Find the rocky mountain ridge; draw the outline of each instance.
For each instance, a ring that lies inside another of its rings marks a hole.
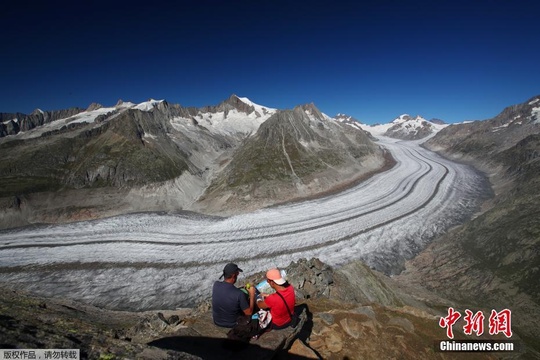
[[[198,205],[210,210],[217,204],[220,214],[224,208],[241,208],[247,210],[253,208],[249,205],[255,203],[269,205],[281,199],[290,199],[309,196],[332,188],[339,179],[348,179],[352,181],[365,174],[380,168],[384,165],[383,151],[377,146],[360,130],[349,132],[341,125],[319,111],[314,104],[308,104],[275,113],[262,124],[256,134],[246,139],[242,146],[234,153],[234,157],[214,179],[203,198]]]
[[[369,125],[361,124],[360,127],[374,136],[383,136],[403,140],[421,140],[433,135],[448,126],[444,121],[436,119],[428,120],[419,115],[413,117],[407,114],[403,114],[386,124]]]
[[[31,114],[28,115],[20,113],[10,114],[12,113],[0,113],[0,137],[11,135],[15,135],[22,131],[28,131],[60,119],[68,118],[77,114],[85,110],[75,107],[69,109],[49,111],[43,111],[39,109],[34,110]]]
[[[440,130],[445,126],[428,121],[419,115],[413,118],[407,114],[403,114],[391,122],[391,127],[383,134],[386,136],[403,140],[417,140],[422,139]]]
[[[4,155],[4,160],[0,166],[0,199],[1,227],[23,226],[30,223],[80,220],[139,211],[165,211],[194,210],[205,212],[206,206],[212,214],[227,214],[263,206],[256,195],[250,199],[246,190],[234,192],[224,188],[222,194],[216,194],[214,186],[212,194],[221,198],[232,196],[232,201],[238,203],[237,208],[221,202],[204,205],[197,203],[211,183],[218,183],[236,170],[223,170],[236,157],[249,152],[248,148],[262,145],[251,139],[264,139],[265,135],[256,135],[269,130],[271,126],[260,126],[276,114],[294,114],[289,110],[277,110],[256,104],[247,99],[233,95],[219,105],[200,108],[192,108],[152,99],[139,104],[119,101],[113,108],[94,104],[84,111],[80,109],[57,114],[41,125],[28,130],[0,138],[0,150]],[[314,151],[296,141],[285,146],[299,150],[288,166],[283,146],[278,137],[270,137],[273,155],[260,151],[261,159],[272,162],[269,168],[260,168],[263,183],[252,184],[278,193],[264,202],[264,206],[328,190],[331,186],[352,181],[356,177],[348,167],[352,160],[363,173],[382,167],[385,161],[380,150],[358,130],[359,136],[349,135],[350,127],[339,123],[322,114],[313,104],[305,105],[302,115],[298,109],[293,117],[302,116],[303,121],[314,129],[326,129],[334,141]],[[304,176],[312,176],[305,183],[313,182],[313,186],[294,186],[279,194],[280,182],[300,184],[297,180]],[[272,182],[270,169],[275,166],[282,169],[276,183]],[[338,172],[330,172],[324,163],[334,161]],[[320,134],[318,138],[321,142],[327,134]],[[306,144],[313,140],[309,134]],[[331,180],[324,180],[331,174]]]
[[[462,312],[466,309],[482,310],[487,315],[491,309],[512,309],[513,341],[519,344],[520,350],[507,355],[498,353],[470,354],[470,358],[539,358],[538,328],[540,312],[538,277],[540,233],[537,220],[540,215],[538,188],[540,176],[540,126],[538,122],[538,96],[525,103],[509,107],[494,119],[446,127],[424,144],[442,155],[472,164],[488,173],[496,195],[473,220],[448,232],[407,264],[407,270],[393,279],[380,275],[357,261],[334,270],[315,260],[303,260],[289,267],[287,273],[309,311],[306,330],[309,335],[301,335],[288,354],[302,358],[455,358],[454,354],[435,353],[434,341],[445,339],[445,331],[437,323],[451,306]],[[3,290],[0,308],[2,343],[9,345],[64,347],[83,348],[90,358],[110,357],[143,358],[204,358],[206,354],[198,346],[190,347],[190,354],[170,345],[172,340],[181,345],[200,344],[205,351],[221,344],[223,332],[210,340],[203,334],[214,333],[208,320],[208,307],[203,304],[197,311],[178,313],[174,322],[168,314],[166,324],[155,313],[143,318],[129,314],[113,325],[103,325],[103,318],[116,319],[108,312],[101,313],[101,322],[81,320],[80,305],[71,303],[57,306],[53,300],[29,299]],[[288,149],[304,149],[308,155],[324,145],[317,131],[332,131],[323,114],[319,115],[312,106],[307,105],[271,115],[274,125],[265,130],[264,124],[252,135],[229,136],[221,130],[218,137],[207,128],[208,144],[216,144],[216,159],[222,162],[222,180],[237,179],[241,164],[231,160],[232,154],[261,139],[276,139],[272,143],[282,157],[281,169],[291,168],[284,155],[294,153]],[[190,116],[163,123],[149,115],[139,115],[136,122],[120,123],[113,133],[109,128],[103,130],[112,140],[129,139],[130,143],[152,148],[153,140],[175,127],[198,132],[197,110],[183,110],[156,101],[155,106],[170,112],[181,111]],[[186,161],[187,168],[196,171],[205,158],[199,153]],[[26,198],[10,197],[8,208],[24,211]],[[471,340],[461,332],[463,324],[461,319],[454,327],[458,339]],[[170,145],[193,151],[182,141],[172,141]],[[80,131],[92,138],[98,130]],[[345,160],[355,152],[339,151]],[[233,150],[224,157],[220,146]],[[121,132],[129,123],[131,127],[126,135]],[[179,138],[188,143],[190,138],[175,134]],[[145,187],[148,194],[158,190]],[[34,141],[54,138],[50,135]],[[64,312],[59,316],[55,310],[59,308]],[[104,192],[95,198],[102,201]],[[86,317],[93,312],[85,308]],[[316,145],[306,148],[302,143]],[[486,333],[482,339],[492,339]],[[304,160],[310,165],[310,156]]]
[[[436,138],[430,139],[426,145],[431,149],[443,152],[456,159],[469,160],[484,158],[488,166],[491,159],[502,151],[511,148],[531,134],[537,133],[540,122],[540,97],[536,96],[523,103],[507,107],[499,114],[491,119],[470,122],[448,126],[438,134]],[[499,162],[495,159],[491,164],[495,165]]]
[[[407,264],[407,270],[399,276],[400,280],[423,286],[445,297],[472,306],[487,306],[495,308],[507,308],[512,311],[515,330],[531,348],[532,358],[540,356],[540,344],[537,337],[540,321],[540,292],[538,280],[540,245],[540,230],[537,220],[540,216],[540,199],[538,190],[540,175],[540,123],[538,119],[540,96],[536,96],[524,103],[508,107],[492,119],[448,126],[426,142],[425,146],[447,157],[461,161],[467,161],[488,174],[496,196],[484,205],[484,210],[471,221],[455,229],[434,242]]]

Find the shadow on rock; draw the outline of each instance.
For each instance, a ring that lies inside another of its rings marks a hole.
[[[299,304],[295,306],[294,311],[297,316],[301,316],[305,312],[306,316],[305,321],[301,323],[301,329],[296,337],[305,343],[311,334],[313,327],[313,314],[309,310],[308,304]]]
[[[152,346],[166,350],[176,351],[193,355],[205,359],[271,359],[276,355],[275,351],[263,348],[255,343],[244,343],[221,338],[200,337],[186,336],[171,336],[155,340],[146,344]],[[288,355],[287,359],[307,359],[305,357],[294,355]]]

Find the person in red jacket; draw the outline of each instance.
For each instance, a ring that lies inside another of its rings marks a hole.
[[[295,294],[293,286],[288,283],[281,275],[279,269],[275,268],[267,271],[266,276],[268,283],[277,293],[265,296],[263,295],[264,299],[258,299],[257,306],[261,309],[269,309],[272,319],[272,329],[283,329],[291,325],[291,316],[294,312],[295,300]]]

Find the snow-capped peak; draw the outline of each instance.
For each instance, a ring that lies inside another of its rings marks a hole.
[[[403,114],[401,115],[392,121],[393,124],[400,124],[406,122],[412,121],[417,122],[427,121],[426,119],[419,115],[418,115],[414,118],[412,117],[408,114]]]
[[[369,131],[375,136],[385,136],[409,140],[421,139],[439,131],[449,125],[442,123],[434,123],[427,120],[419,115],[412,117],[407,114],[402,114],[388,124],[375,125],[371,126],[365,124],[362,129]]]
[[[200,126],[203,126],[211,132],[232,135],[241,133],[246,134],[254,134],[261,124],[277,112],[277,109],[271,108],[257,104],[246,97],[240,97],[234,94],[230,98],[217,106],[211,107],[201,108],[194,118]],[[190,123],[188,118],[177,117],[172,120],[173,127],[180,129],[186,122]]]

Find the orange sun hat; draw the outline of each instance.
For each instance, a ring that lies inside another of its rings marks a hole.
[[[280,269],[275,268],[267,271],[266,275],[267,279],[274,281],[276,284],[281,285],[285,284],[286,280],[282,278],[282,276],[279,270]]]

